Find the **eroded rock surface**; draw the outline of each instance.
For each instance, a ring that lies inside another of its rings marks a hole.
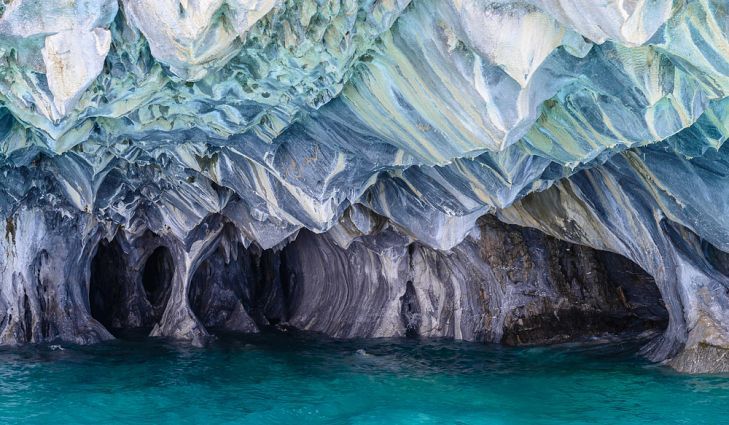
[[[165,241],[147,232],[137,236],[120,233],[109,243],[101,243],[91,265],[91,314],[110,330],[153,327],[159,335],[174,336],[187,322],[200,327],[190,337],[202,343],[210,331],[256,332],[262,327],[277,325],[324,333],[337,338],[411,336],[452,338],[517,345],[562,342],[614,335],[663,332],[669,316],[654,280],[637,265],[618,255],[560,241],[534,230],[500,223],[491,215],[480,220],[476,231],[449,252],[435,250],[402,235],[397,229],[387,224],[343,247],[336,243],[336,232],[316,234],[303,230],[282,249],[263,250],[256,244],[246,248],[228,223],[204,260],[200,262],[188,286],[173,286],[173,273],[185,275],[164,245]],[[162,328],[163,314],[180,311],[173,299],[187,296],[181,305],[197,319]]]
[[[151,328],[151,334],[203,342],[213,330],[255,331],[270,324],[286,324],[339,337],[402,335],[437,336],[518,344],[561,341],[608,332],[661,328],[661,299],[669,316],[666,331],[644,350],[649,357],[689,372],[729,371],[729,228],[727,224],[729,99],[729,10],[722,0],[591,1],[583,0],[164,0],[149,3],[135,0],[14,0],[0,4],[0,227],[5,236],[0,246],[0,344],[61,340],[85,343],[111,338],[109,330],[133,327]],[[573,246],[533,231],[499,224],[490,215],[506,222],[534,228]]]
[[[653,279],[634,264],[620,256],[562,242],[536,231],[501,224],[492,217],[485,217],[479,223],[477,232],[446,253],[408,240],[389,228],[354,242],[346,249],[337,246],[328,235],[301,234],[281,252],[289,275],[287,323],[298,328],[318,331],[338,337],[417,335],[427,337],[445,337],[477,341],[502,342],[515,345],[571,341],[607,333],[638,332],[646,330],[662,330],[667,314]]]

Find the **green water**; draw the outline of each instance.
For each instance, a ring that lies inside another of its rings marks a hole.
[[[634,354],[637,344],[514,349],[451,341],[390,340],[334,341],[309,335],[274,334],[243,338],[223,338],[203,349],[152,340],[117,341],[89,347],[67,347],[63,350],[39,347],[0,351],[0,423],[61,424],[99,424],[116,423],[147,424],[511,424],[729,424],[729,376],[683,376],[644,361]]]

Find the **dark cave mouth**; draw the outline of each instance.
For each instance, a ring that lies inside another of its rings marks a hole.
[[[562,242],[530,229],[521,229],[548,239],[557,263],[550,271],[553,289],[560,296],[555,299],[534,297],[531,304],[517,307],[507,318],[500,341],[488,340],[484,333],[475,335],[473,341],[498,342],[507,345],[545,345],[596,339],[607,335],[629,338],[642,334],[661,335],[667,327],[668,314],[654,279],[634,262],[620,255]],[[193,313],[210,333],[252,333],[280,324],[285,328],[291,325],[291,314],[302,314],[299,297],[304,290],[296,278],[307,275],[300,263],[290,258],[325,254],[307,251],[298,238],[278,252],[239,245],[233,260],[219,247],[201,262],[193,274],[186,296]],[[117,242],[101,242],[92,263],[89,296],[92,316],[116,336],[135,335],[151,329],[160,319],[170,297],[174,268],[173,258],[168,248],[159,245],[149,254],[141,267],[129,267],[126,256]],[[428,313],[418,300],[427,286],[409,279],[399,297],[398,320],[402,327],[402,336],[416,338],[432,336],[420,334],[421,318]],[[326,309],[324,296],[320,305],[307,305],[314,313],[324,315],[326,321],[336,321],[341,318],[326,316],[339,309]],[[337,291],[336,284],[347,285],[346,279],[352,276],[351,270],[327,282],[326,291]],[[301,232],[308,238],[325,237],[308,232]],[[327,329],[302,329],[327,334]],[[371,335],[355,336],[366,338]]]
[[[147,301],[152,305],[153,309],[160,310],[164,308],[169,297],[174,271],[174,265],[171,253],[168,248],[161,246],[156,248],[146,262],[142,274],[142,284]]]
[[[131,264],[129,257],[124,251],[119,241],[115,239],[110,242],[101,241],[91,262],[89,285],[89,303],[91,315],[117,338],[129,333],[137,333],[148,332],[160,320],[169,299],[174,275],[174,263],[171,253],[167,247],[159,245],[148,256],[141,261],[142,266]]]
[[[592,250],[595,268],[589,272],[601,275],[600,279],[588,287],[583,280],[586,273],[576,276],[563,268],[566,277],[571,285],[570,290],[574,291],[575,287],[592,293],[593,298],[585,299],[574,299],[570,302],[543,312],[519,319],[513,322],[512,326],[505,327],[502,344],[514,346],[545,345],[573,342],[612,341],[624,339],[653,338],[662,335],[668,326],[669,314],[654,278],[630,259],[612,252]],[[570,249],[584,250],[586,248],[572,245]]]

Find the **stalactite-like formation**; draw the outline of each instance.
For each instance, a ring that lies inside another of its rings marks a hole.
[[[150,334],[202,343],[217,331],[256,332],[267,326],[293,326],[339,337],[428,336],[520,344],[559,342],[604,334],[657,333],[644,352],[651,358],[687,372],[729,371],[729,203],[729,147],[729,10],[723,0],[594,1],[590,0],[155,0],[90,0],[86,1],[14,0],[0,4],[0,319],[0,344],[101,341],[126,328],[148,329]]]

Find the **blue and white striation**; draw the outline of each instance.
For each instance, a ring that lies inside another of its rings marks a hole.
[[[723,0],[60,0],[6,0],[0,4],[0,173],[0,345],[59,340],[88,343],[110,338],[113,328],[149,327],[152,334],[202,342],[214,327],[251,332],[266,324],[286,324],[342,337],[417,334],[520,344],[567,340],[565,336],[626,330],[631,316],[652,330],[668,313],[668,327],[644,349],[649,357],[689,372],[729,371],[729,170],[729,5]],[[655,282],[661,296],[608,269],[629,269],[633,264],[594,249],[620,254],[638,265],[639,282]],[[579,247],[492,220],[494,214],[504,222],[531,227]],[[563,329],[547,318],[561,314],[566,318]]]

